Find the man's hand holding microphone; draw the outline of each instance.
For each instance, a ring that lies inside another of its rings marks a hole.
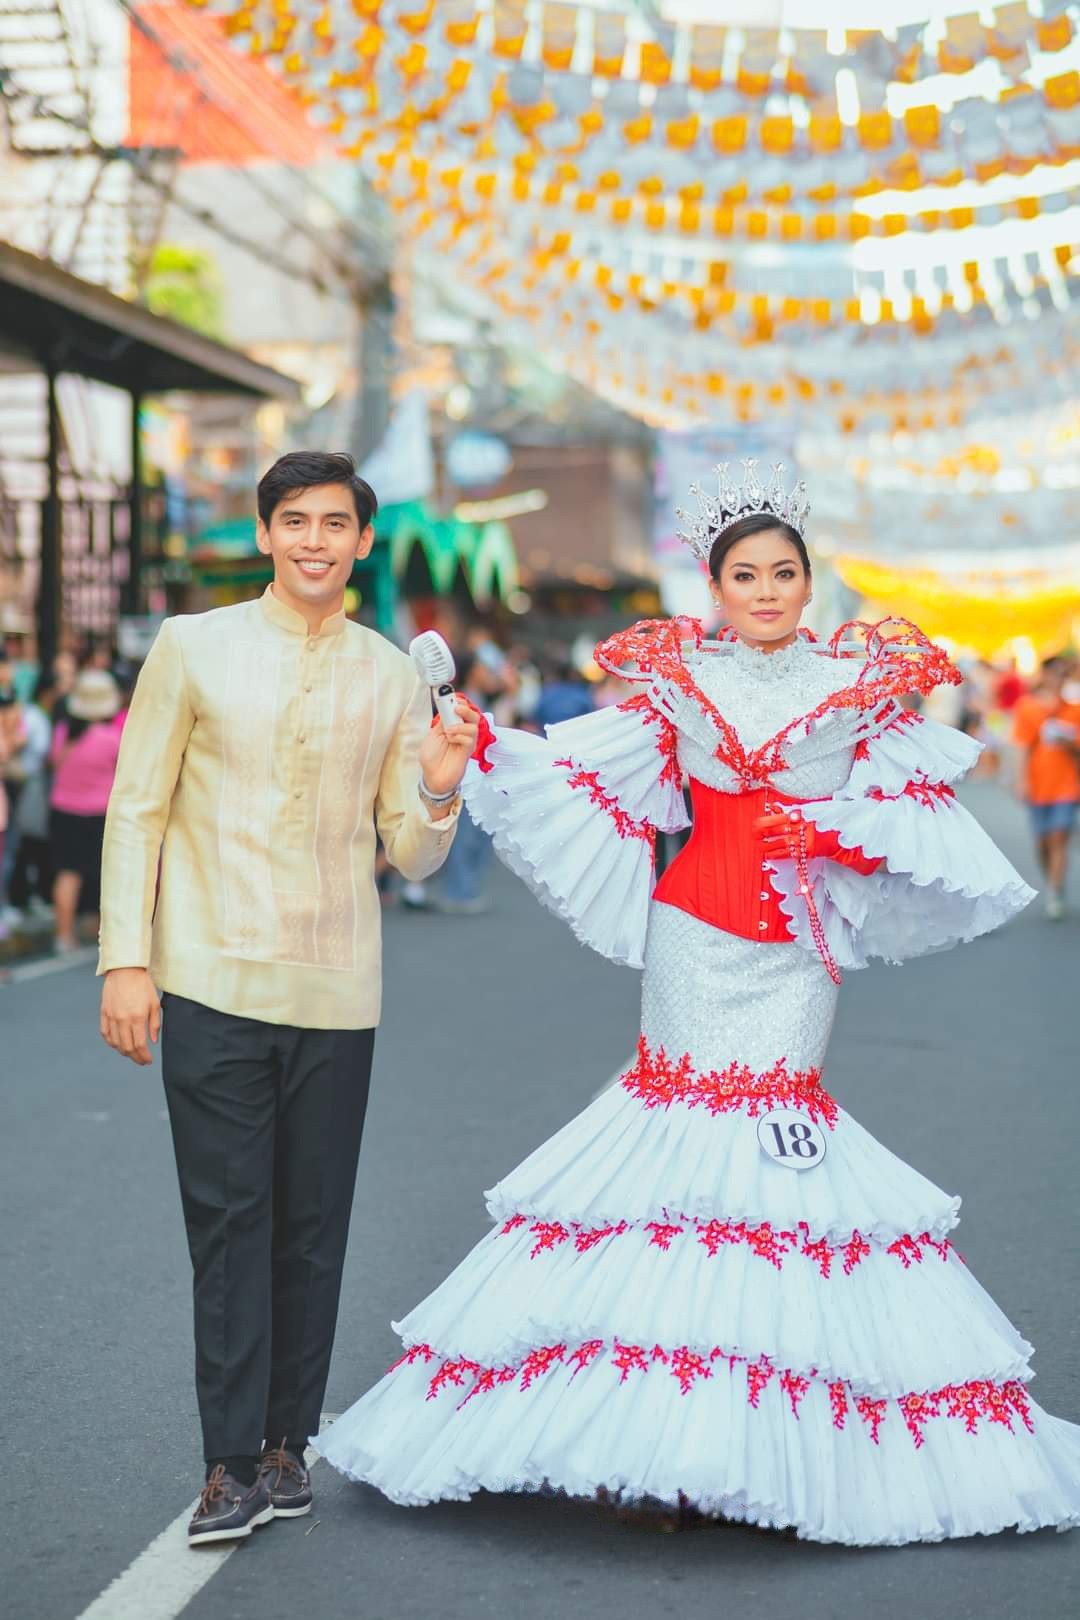
[[[421,676],[431,689],[437,713],[432,728],[420,747],[421,793],[433,820],[444,819],[452,809],[469,760],[477,749],[481,715],[468,700],[453,690],[455,664],[448,645],[438,632],[428,631],[414,639],[408,650]]]

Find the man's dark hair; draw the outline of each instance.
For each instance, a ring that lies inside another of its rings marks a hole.
[[[377,499],[370,485],[358,475],[354,458],[350,454],[316,451],[296,451],[285,454],[273,464],[260,480],[257,487],[257,502],[259,517],[268,528],[274,512],[281,503],[306,489],[331,484],[345,485],[351,491],[360,529],[364,530],[374,518],[378,509]]]

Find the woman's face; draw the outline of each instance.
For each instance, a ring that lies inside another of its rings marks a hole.
[[[711,585],[714,598],[738,636],[750,645],[773,651],[792,642],[813,586],[795,547],[777,530],[765,530],[736,543],[724,557],[719,578]]]

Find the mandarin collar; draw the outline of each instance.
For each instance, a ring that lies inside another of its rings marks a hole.
[[[261,598],[262,609],[269,622],[288,633],[314,639],[326,638],[341,633],[347,622],[346,611],[342,609],[326,618],[321,624],[317,632],[311,632],[304,617],[280,601],[274,594],[271,585],[266,588]]]

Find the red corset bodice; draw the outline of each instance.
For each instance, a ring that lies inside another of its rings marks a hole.
[[[754,836],[753,823],[770,810],[804,802],[767,788],[739,794],[724,793],[691,778],[693,827],[690,839],[657,884],[654,897],[727,932],[763,942],[790,941],[794,939],[764,859],[763,843]]]

